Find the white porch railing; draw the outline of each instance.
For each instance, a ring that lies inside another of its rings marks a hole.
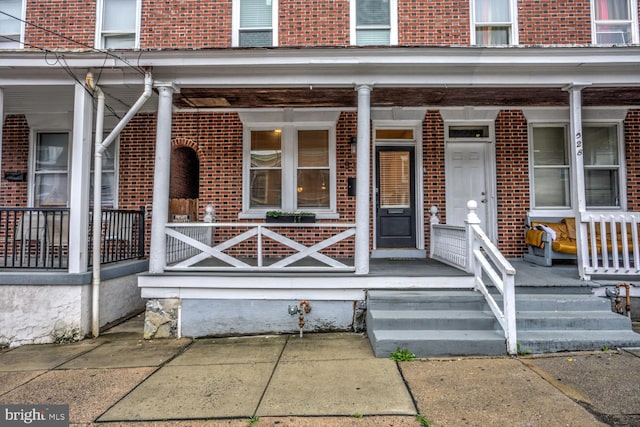
[[[355,235],[355,224],[341,223],[294,223],[288,224],[270,223],[170,223],[166,227],[167,244],[166,265],[165,270],[170,271],[329,271],[355,271],[355,267],[320,252]],[[315,229],[319,232],[312,233],[316,242],[309,247],[274,230],[280,228],[295,229]],[[282,257],[272,256],[265,247],[267,240],[292,253]],[[334,228],[334,233],[322,240],[315,236]],[[218,241],[219,236],[232,236],[222,241]],[[349,254],[344,258],[353,259],[353,254]],[[232,254],[234,249],[242,256]],[[242,244],[242,248],[237,247]]]
[[[468,211],[466,226],[462,227],[440,225],[437,216],[437,209],[432,207],[431,230],[431,257],[474,274],[474,288],[483,294],[491,310],[504,332],[508,354],[517,354],[517,341],[515,299],[515,269],[504,257],[486,235],[480,226],[480,221],[476,213],[477,204],[474,200],[467,203]],[[489,280],[502,295],[503,299],[502,307],[498,304],[485,283],[485,279]]]
[[[586,236],[586,244],[581,245],[584,254],[583,259],[584,266],[581,268],[583,279],[588,280],[590,275],[640,275],[640,258],[639,233],[640,213],[624,212],[584,212],[581,216],[580,230],[581,236]]]

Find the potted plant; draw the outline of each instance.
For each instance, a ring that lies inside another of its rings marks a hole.
[[[314,213],[306,212],[285,212],[277,210],[272,211],[268,211],[266,214],[266,222],[271,223],[314,223],[316,219],[316,215]]]

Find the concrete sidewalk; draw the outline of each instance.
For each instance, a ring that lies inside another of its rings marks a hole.
[[[69,404],[71,425],[132,426],[413,426],[640,426],[640,351],[630,350],[520,357],[427,359],[397,363],[389,359],[375,358],[365,335],[345,333],[293,335],[146,341],[141,339],[142,323],[140,317],[111,330],[97,339],[70,344],[25,346],[0,352],[0,404]]]

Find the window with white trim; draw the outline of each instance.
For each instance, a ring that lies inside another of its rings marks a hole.
[[[232,20],[233,26],[232,45],[242,47],[260,47],[277,46],[278,0],[233,0],[233,16]]]
[[[590,208],[609,209],[618,209],[622,207],[624,187],[621,155],[622,151],[618,124],[586,124],[582,125],[583,133],[583,156],[586,206]],[[564,209],[571,208],[571,191],[570,178],[571,162],[569,156],[567,125],[534,125],[532,129],[532,142],[531,146],[533,207],[539,209]]]
[[[397,0],[351,0],[350,8],[351,44],[363,46],[370,45],[388,46],[389,45],[397,45],[398,41],[397,28]]]
[[[625,44],[638,42],[638,12],[636,0],[591,0],[593,41],[597,44]]]
[[[471,18],[472,22],[471,37],[472,45],[481,45],[485,46],[496,45],[514,45],[518,44],[517,20],[517,11],[515,0],[471,0]]]
[[[601,125],[583,125],[583,157],[585,178],[586,203],[587,207],[608,208],[621,208],[621,193],[622,181],[621,160],[618,125]]]
[[[66,207],[69,199],[68,189],[70,157],[70,138],[68,132],[43,132],[36,135],[34,166],[32,183],[34,192],[33,207]]]
[[[97,0],[97,10],[96,47],[100,49],[130,49],[139,47],[140,21],[141,7],[140,0]]]
[[[281,210],[289,212],[300,212],[331,213],[335,212],[335,128],[328,126],[306,126],[288,124],[267,129],[246,128],[245,143],[244,213],[262,214],[270,210]]]
[[[535,208],[569,208],[571,204],[570,191],[570,167],[567,140],[567,126],[533,126],[532,131],[532,151],[531,156],[533,168],[532,183],[533,204]]]
[[[36,135],[35,147],[33,151],[33,165],[31,179],[33,186],[33,206],[46,208],[53,207],[68,207],[69,196],[70,158],[71,153],[70,134],[66,132],[41,132]],[[102,161],[103,166],[102,177],[102,203],[104,207],[111,208],[116,207],[116,200],[117,184],[116,180],[117,162],[117,143],[113,142],[103,154]],[[91,187],[93,184],[93,165],[94,160],[92,155],[91,174]],[[89,196],[93,199],[93,187]]]
[[[21,0],[2,0],[0,3],[0,49],[18,49],[23,47],[24,37],[25,1]]]

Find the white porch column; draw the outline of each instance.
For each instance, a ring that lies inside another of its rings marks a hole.
[[[582,120],[582,109],[581,92],[584,87],[589,86],[589,84],[574,84],[569,85],[565,90],[569,92],[570,118],[570,154],[573,161],[571,171],[571,193],[574,216],[576,219],[577,243],[578,245],[577,256],[578,267],[581,278],[584,278],[584,266],[587,261],[588,247],[586,226],[582,226],[580,221],[581,213],[586,211],[586,199],[584,175],[583,139]]]
[[[370,241],[370,209],[371,205],[370,182],[370,103],[371,87],[368,85],[361,85],[357,87],[358,94],[357,121],[357,136],[356,213],[355,256],[355,273],[362,275],[369,273]]]
[[[88,271],[88,254],[89,207],[91,158],[93,109],[93,98],[81,83],[75,83],[74,105],[72,155],[70,172],[69,205],[69,273],[80,273]]]
[[[166,261],[165,252],[166,241],[165,226],[168,221],[170,174],[172,111],[172,97],[175,90],[172,84],[158,85],[159,96],[157,118],[157,125],[153,199],[149,269],[149,273],[163,273]]]

